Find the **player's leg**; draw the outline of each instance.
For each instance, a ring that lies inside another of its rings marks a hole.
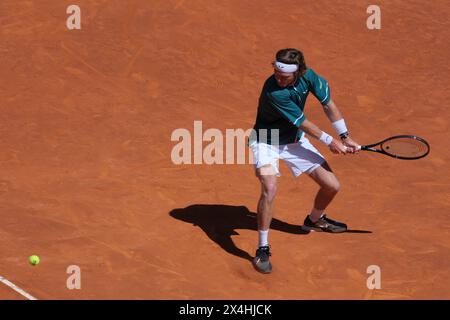
[[[256,173],[261,185],[261,192],[257,208],[258,241],[258,245],[253,263],[253,264],[257,271],[264,273],[269,273],[273,270],[269,260],[270,252],[268,237],[271,222],[273,214],[273,204],[276,192],[277,184],[277,179],[280,175],[278,165],[279,155],[280,155],[278,146],[274,146],[263,143],[256,143],[251,147],[253,154]]]
[[[277,178],[275,170],[272,165],[268,164],[256,170],[256,174],[261,184],[261,192],[257,208],[257,214],[258,230],[269,231],[270,225],[273,215],[273,204],[277,189]],[[269,245],[266,240],[260,238],[259,246]]]
[[[314,211],[310,218],[314,221],[318,220],[324,211],[339,191],[340,185],[338,180],[327,162],[324,163],[309,174],[309,175],[320,187],[314,201]]]
[[[319,230],[330,232],[346,232],[347,226],[343,223],[329,219],[324,214],[325,210],[339,191],[340,185],[338,180],[327,162],[324,163],[309,173],[309,175],[320,187],[315,198],[313,208],[309,216],[307,216],[304,223],[304,227],[315,230],[321,229]]]
[[[313,230],[319,230],[331,232],[342,232],[346,230],[346,225],[327,218],[326,215],[322,215],[324,211],[335,196],[339,190],[339,182],[328,164],[320,153],[309,141],[306,137],[302,137],[300,143],[295,143],[287,145],[285,149],[281,152],[281,157],[290,168],[293,174],[297,177],[304,173],[308,174],[320,187],[315,199],[313,208],[310,214],[305,219],[304,226],[306,231]]]
[[[261,185],[261,192],[257,208],[258,241],[258,247],[253,263],[254,267],[260,272],[265,273],[269,273],[273,270],[269,260],[270,250],[268,238],[270,226],[273,215],[273,204],[277,189],[277,173],[273,165],[269,164],[255,170]]]

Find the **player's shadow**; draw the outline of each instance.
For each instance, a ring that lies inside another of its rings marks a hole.
[[[235,229],[240,229],[257,230],[256,214],[250,211],[244,206],[216,205],[205,205],[197,204],[184,208],[174,209],[169,213],[173,218],[192,224],[201,228],[211,240],[215,242],[227,252],[241,258],[252,260],[252,256],[247,252],[237,247],[230,236],[239,234]],[[271,223],[271,229],[299,235],[310,233],[301,229],[300,225],[293,225],[274,218]],[[258,239],[255,234],[255,241]]]
[[[230,236],[239,234],[235,229],[240,229],[257,230],[256,213],[250,211],[244,206],[216,205],[197,204],[182,208],[174,209],[169,214],[174,218],[200,227],[212,241],[216,243],[227,252],[241,258],[252,260],[252,256],[247,252],[237,247]],[[273,217],[271,224],[271,229],[293,234],[304,235],[310,233],[301,229],[300,225],[295,225],[284,222]],[[347,230],[346,233],[372,233],[371,231],[359,230]],[[255,234],[255,242],[257,238]]]

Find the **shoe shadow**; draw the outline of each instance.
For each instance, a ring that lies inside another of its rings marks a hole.
[[[200,227],[212,241],[216,242],[219,246],[227,252],[241,258],[251,261],[253,258],[249,253],[237,247],[230,236],[239,234],[235,229],[240,229],[257,230],[257,226],[256,213],[250,211],[244,206],[217,205],[197,204],[182,208],[174,209],[168,214],[174,218]],[[310,233],[301,229],[299,225],[294,225],[272,218],[271,229],[299,235]]]
[[[372,233],[372,231],[364,230],[346,230],[345,233],[354,233],[365,234]]]

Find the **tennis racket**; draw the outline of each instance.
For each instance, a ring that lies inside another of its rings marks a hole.
[[[374,144],[362,146],[361,145],[359,149],[364,151],[368,151],[380,153],[394,158],[406,160],[414,160],[422,158],[428,155],[430,151],[430,146],[426,140],[417,136],[409,135],[396,135]]]

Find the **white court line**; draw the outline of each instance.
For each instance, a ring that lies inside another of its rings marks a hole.
[[[38,300],[17,286],[6,279],[4,277],[0,276],[0,282],[1,282],[14,290],[20,294],[25,297],[29,300]]]

